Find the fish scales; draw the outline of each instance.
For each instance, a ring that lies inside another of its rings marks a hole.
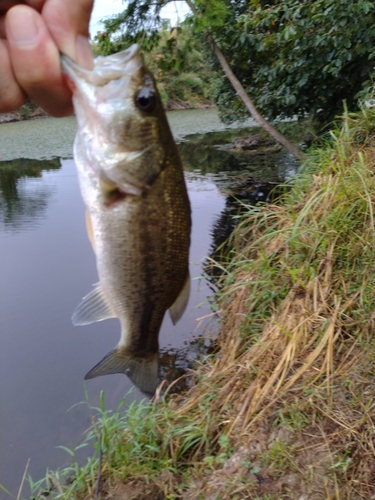
[[[155,182],[151,190],[140,197],[129,197],[123,201],[126,206],[126,213],[116,211],[116,207],[107,211],[99,210],[104,200],[98,200],[98,209],[91,211],[91,217],[96,228],[95,241],[99,242],[96,252],[100,282],[114,309],[117,316],[129,322],[125,331],[131,332],[133,339],[132,349],[147,350],[148,338],[154,343],[155,336],[149,336],[150,332],[158,331],[165,312],[171,306],[182,287],[186,274],[187,246],[186,230],[176,235],[176,227],[181,227],[181,222],[184,218],[184,213],[172,201],[181,197],[174,191],[174,183],[168,181],[172,164],[163,171]],[[102,238],[101,234],[111,234],[111,239]],[[160,234],[166,236],[160,239]],[[144,321],[147,316],[149,321]]]
[[[96,255],[99,283],[83,300],[73,315],[74,324],[86,324],[116,316],[121,322],[121,338],[118,346],[87,374],[85,378],[114,373],[125,373],[145,394],[153,394],[157,387],[159,334],[164,315],[168,308],[174,323],[180,318],[187,304],[190,281],[188,267],[191,223],[190,208],[181,162],[153,78],[143,65],[137,46],[132,46],[127,51],[104,58],[97,58],[92,72],[82,69],[63,55],[62,65],[71,82],[78,125],[74,151],[81,192],[86,206],[88,231]]]

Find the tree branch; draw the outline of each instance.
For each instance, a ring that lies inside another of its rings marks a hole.
[[[219,61],[227,77],[235,90],[256,122],[261,126],[278,142],[294,155],[302,160],[305,159],[305,154],[296,145],[291,142],[265,119],[259,112],[241,84],[232,71],[224,55],[213,39],[212,35],[209,31],[205,31],[206,40],[207,40]],[[197,15],[198,11],[192,0],[185,0],[188,5],[194,14]]]

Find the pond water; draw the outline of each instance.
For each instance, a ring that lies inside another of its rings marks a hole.
[[[35,479],[43,477],[47,468],[55,469],[69,462],[69,455],[57,446],[77,446],[91,424],[87,402],[96,407],[100,391],[105,390],[107,407],[115,407],[130,390],[129,401],[143,397],[123,374],[101,377],[84,383],[83,375],[117,344],[120,334],[119,321],[111,320],[81,327],[73,327],[70,317],[76,306],[97,280],[94,255],[86,235],[83,204],[79,191],[72,150],[76,127],[74,118],[47,119],[0,125],[0,416],[0,482],[16,496],[28,461],[28,473]],[[160,337],[162,373],[173,379],[197,356],[196,339],[208,339],[215,326],[207,298],[212,294],[212,283],[201,278],[205,260],[225,238],[232,226],[231,215],[236,208],[235,197],[253,203],[266,200],[272,185],[294,174],[299,164],[286,153],[252,154],[231,152],[227,146],[231,136],[241,131],[224,127],[219,120],[215,109],[169,112],[168,117],[183,158],[193,217],[192,245],[190,255],[192,283],[192,291],[187,310],[178,324],[174,327],[166,314]],[[0,498],[10,498],[0,488]],[[27,497],[28,489],[25,485],[22,496]],[[240,126],[254,126],[251,121]]]

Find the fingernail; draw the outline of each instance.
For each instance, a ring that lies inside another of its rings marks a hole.
[[[93,67],[93,56],[90,44],[88,38],[82,35],[78,35],[76,39],[76,62],[86,69],[91,70]]]
[[[17,6],[8,11],[5,22],[6,26],[7,36],[12,44],[20,48],[27,48],[35,46],[39,33],[38,15],[32,11],[29,7],[23,6]]]

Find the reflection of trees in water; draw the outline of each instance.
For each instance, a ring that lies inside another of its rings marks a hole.
[[[229,191],[224,209],[214,223],[212,230],[212,244],[211,249],[213,253],[225,243],[233,231],[238,221],[236,217],[245,211],[247,206],[254,206],[260,203],[268,203],[272,201],[281,194],[277,183],[258,182],[248,179],[248,186],[233,186]]]
[[[161,379],[166,381],[168,386],[173,383],[173,387],[170,388],[170,392],[180,392],[188,387],[185,375],[189,367],[188,354],[188,348],[183,349],[172,349],[160,351],[159,355],[160,373]]]
[[[183,161],[184,167],[193,172],[197,170],[203,175],[209,173],[218,173],[224,171],[232,171],[242,169],[237,155],[218,149],[211,145],[206,145],[205,143],[193,141],[194,142],[186,142],[179,144],[180,153]]]
[[[216,261],[223,262],[229,250],[227,242],[237,223],[236,217],[244,210],[244,205],[253,206],[260,202],[267,203],[279,195],[277,186],[296,172],[300,162],[286,152],[275,149],[271,147],[259,148],[249,151],[240,151],[231,149],[231,144],[236,139],[256,134],[258,129],[235,129],[201,135],[188,136],[187,141],[178,145],[185,166],[189,171],[188,178],[192,181],[206,178],[209,173],[209,181],[216,185],[219,190],[226,198],[226,204],[224,209],[213,225],[210,258]],[[207,259],[205,269],[210,280],[216,281],[219,269],[209,264],[211,259]]]
[[[210,284],[211,289],[215,292],[217,280],[221,275],[220,266],[215,266],[214,261],[224,266],[231,248],[230,237],[236,226],[239,221],[238,216],[245,211],[247,206],[254,206],[260,203],[268,203],[272,202],[284,192],[285,188],[273,182],[256,182],[250,179],[247,185],[233,185],[226,199],[226,204],[224,209],[214,223],[211,231],[212,237],[212,242],[209,257],[204,264],[205,275]]]
[[[283,151],[276,150],[272,148],[266,148],[250,151],[245,151],[232,150],[230,144],[233,139],[245,136],[249,134],[249,129],[237,130],[218,132],[200,135],[188,136],[186,141],[178,145],[181,156],[183,160],[184,167],[191,172],[198,171],[202,176],[208,173],[213,174],[219,174],[223,172],[231,173],[251,172],[258,180],[267,181],[277,181],[280,175],[283,176],[286,169],[292,169],[296,170],[298,163],[293,157],[290,157]]]
[[[16,159],[12,161],[0,162],[0,223],[3,227],[5,231],[16,231],[22,229],[29,228],[45,214],[49,198],[54,188],[38,182],[31,182],[30,179],[37,179],[42,177],[42,171],[58,170],[61,166],[60,159],[46,160]]]

